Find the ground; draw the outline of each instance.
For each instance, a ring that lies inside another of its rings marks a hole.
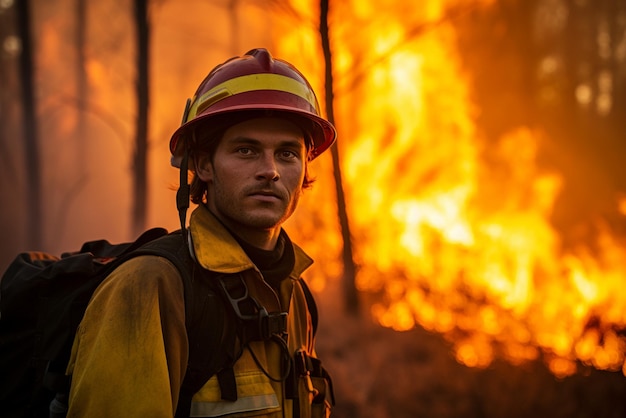
[[[333,417],[340,418],[505,418],[535,418],[540,417],[563,418],[603,417],[610,418],[626,417],[626,379],[621,373],[600,371],[591,368],[583,369],[582,373],[563,379],[556,379],[540,361],[515,366],[504,362],[496,362],[486,369],[472,369],[459,364],[452,355],[450,344],[439,335],[417,328],[407,332],[399,332],[376,325],[366,312],[356,316],[345,314],[331,291],[327,290],[317,296],[321,319],[318,334],[318,354],[332,374],[337,404],[333,411]]]

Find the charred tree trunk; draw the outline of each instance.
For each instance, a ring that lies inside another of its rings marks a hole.
[[[85,68],[86,56],[86,0],[77,0],[76,5],[76,39],[75,37],[77,55],[76,62],[76,93],[78,106],[77,111],[76,144],[78,152],[77,162],[81,171],[81,178],[85,170],[86,153],[87,143],[85,133],[85,109],[87,101],[87,81]]]
[[[135,0],[135,13],[137,44],[137,81],[136,85],[137,99],[137,113],[135,146],[133,164],[133,205],[131,222],[135,235],[145,228],[147,207],[147,171],[148,129],[149,85],[149,24],[147,12],[147,0]]]
[[[342,179],[338,147],[335,144],[331,149],[337,198],[338,214],[342,234],[343,244],[342,258],[344,269],[343,274],[345,303],[346,311],[350,313],[356,314],[358,310],[358,299],[355,281],[356,275],[356,269],[353,257],[351,236],[346,208],[345,196],[342,183]],[[329,36],[328,19],[329,4],[328,0],[320,0],[320,32],[323,51],[325,62],[325,100],[328,117],[330,122],[334,124],[333,89],[332,60]]]
[[[0,85],[7,87],[0,90],[0,109],[5,110],[0,112],[0,163],[2,179],[7,180],[10,176],[12,180],[18,177],[16,166],[16,162],[11,158],[9,142],[9,138],[16,138],[15,132],[11,132],[11,128],[16,126],[11,117],[11,107],[15,100],[17,89],[11,77],[15,77],[18,73],[16,64],[14,69],[13,60],[4,59],[0,68]],[[15,25],[17,21],[15,9],[5,11],[4,15],[0,15],[0,39],[7,40],[11,36],[15,36],[17,29]],[[8,195],[2,194],[3,199]],[[7,208],[0,208],[0,214],[3,209]],[[9,48],[5,47],[5,51]],[[0,192],[4,192],[1,188]]]
[[[18,31],[21,42],[21,53],[19,63],[21,77],[20,78],[22,98],[22,121],[25,152],[24,171],[26,177],[27,199],[27,240],[26,245],[32,248],[40,248],[42,243],[42,198],[40,166],[40,153],[37,135],[37,122],[34,89],[33,51],[31,37],[30,0],[21,0],[16,2],[18,23]]]

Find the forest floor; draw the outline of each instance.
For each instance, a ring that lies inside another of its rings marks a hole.
[[[336,296],[338,292],[328,289],[316,296],[320,315],[317,343],[318,355],[332,375],[336,402],[332,417],[337,418],[538,418],[544,417],[559,418],[626,418],[626,378],[621,373],[601,371],[589,367],[578,374],[562,379],[555,378],[543,363],[538,361],[516,366],[505,362],[497,361],[485,369],[469,368],[458,363],[453,356],[451,346],[442,336],[418,328],[407,332],[398,332],[375,324],[367,313],[358,316],[345,314]]]

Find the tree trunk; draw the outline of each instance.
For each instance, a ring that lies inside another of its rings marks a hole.
[[[22,98],[22,116],[25,164],[24,171],[26,177],[27,199],[27,240],[26,245],[32,248],[40,248],[42,244],[42,217],[41,196],[40,153],[37,135],[37,124],[34,87],[33,51],[31,37],[30,0],[21,0],[16,2],[19,34],[21,40],[22,48],[19,62],[21,75],[20,79]]]
[[[148,131],[149,85],[149,23],[147,13],[147,0],[135,0],[135,13],[137,44],[137,119],[133,168],[133,189],[132,228],[136,235],[145,228],[147,207],[147,171]]]
[[[351,236],[348,217],[346,209],[345,196],[343,189],[339,153],[336,143],[331,149],[337,198],[338,216],[342,234],[343,244],[342,259],[344,268],[343,276],[345,304],[345,308],[348,313],[356,314],[358,311],[358,300],[355,282],[356,274],[356,269],[353,257]],[[321,39],[325,62],[325,101],[329,121],[334,124],[332,58],[329,38],[328,17],[328,13],[329,9],[328,0],[320,0],[320,29]]]
[[[78,157],[77,162],[80,171],[79,176],[83,177],[85,173],[86,168],[85,164],[87,151],[87,145],[85,123],[85,117],[86,103],[88,103],[87,94],[87,80],[85,68],[86,58],[86,0],[77,0],[75,12],[76,14],[76,33],[75,38],[77,55],[76,62],[76,88],[77,106],[77,124],[75,137]]]

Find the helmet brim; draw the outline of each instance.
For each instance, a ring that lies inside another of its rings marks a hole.
[[[311,137],[313,143],[309,153],[309,161],[314,159],[333,145],[336,140],[337,134],[335,127],[328,121],[312,113],[296,110],[292,107],[270,104],[246,104],[235,107],[229,107],[222,109],[213,109],[209,113],[201,115],[182,125],[175,131],[170,140],[171,164],[175,167],[180,168],[186,145],[192,136],[194,131],[202,130],[213,131],[226,128],[243,121],[258,117],[283,117],[292,121]]]

